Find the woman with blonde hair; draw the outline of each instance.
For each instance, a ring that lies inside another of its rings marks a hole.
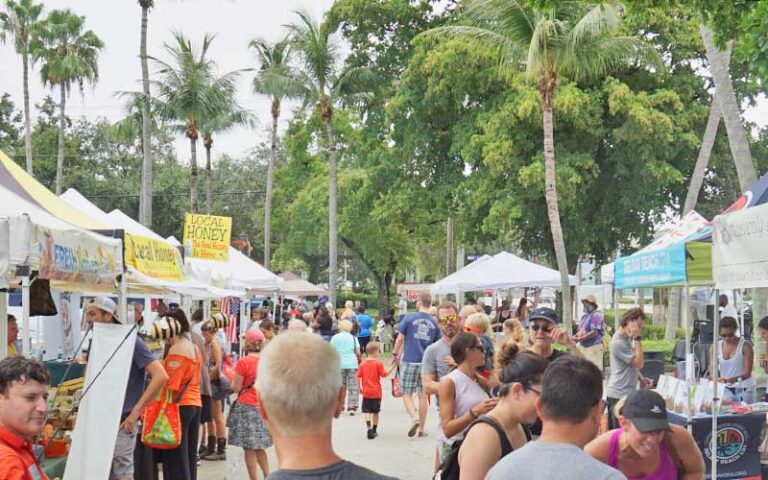
[[[525,338],[524,331],[523,327],[520,321],[514,318],[510,318],[512,319],[505,320],[503,324],[503,332],[506,339],[510,339],[515,342],[519,343],[523,343]]]
[[[244,339],[244,348],[245,356],[240,359],[236,365],[232,385],[233,392],[237,393],[237,397],[231,408],[227,421],[229,432],[228,440],[230,445],[242,447],[244,451],[245,462],[250,480],[257,480],[257,468],[260,468],[264,477],[269,476],[270,472],[268,459],[265,450],[272,446],[273,442],[265,422],[262,418],[259,409],[259,396],[254,386],[257,376],[260,352],[265,344],[264,334],[259,329],[251,329],[246,332]]]
[[[485,362],[484,366],[481,370],[481,375],[486,378],[490,377],[492,372],[495,353],[493,342],[488,333],[490,326],[490,318],[484,313],[476,313],[469,316],[465,321],[463,329],[466,332],[475,334],[479,337],[485,350]]]
[[[346,396],[347,406],[347,410],[350,415],[354,415],[358,407],[359,396],[356,376],[361,354],[357,337],[351,334],[352,328],[352,322],[348,320],[344,319],[339,321],[339,332],[331,338],[330,344],[335,348],[339,356],[343,383],[346,387],[347,392]]]

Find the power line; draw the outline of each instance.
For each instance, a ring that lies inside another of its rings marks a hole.
[[[90,199],[107,198],[136,198],[140,197],[140,194],[81,194],[85,197]],[[245,191],[223,192],[212,192],[212,196],[248,195],[262,195],[266,193],[266,191],[258,190],[243,190]],[[152,197],[186,197],[191,194],[187,192],[185,193],[153,193]]]

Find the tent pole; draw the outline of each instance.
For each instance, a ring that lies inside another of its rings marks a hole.
[[[5,358],[8,353],[7,349],[8,345],[7,330],[7,317],[8,297],[8,293],[4,292],[0,292],[0,358]]]
[[[712,400],[712,443],[710,451],[712,452],[711,459],[711,474],[710,478],[714,479],[717,478],[717,431],[719,408],[717,408],[719,399],[718,397],[719,367],[718,363],[719,361],[718,342],[720,314],[718,308],[714,308],[713,329],[713,340],[712,349],[713,363],[711,373],[713,383]],[[715,289],[715,297],[716,301],[719,297],[719,289]]]
[[[613,290],[613,296],[614,318],[614,330],[618,330],[620,322],[619,317],[619,292],[614,283]]]
[[[118,305],[118,319],[125,324],[131,324],[135,323],[136,319],[132,322],[128,322],[127,309],[127,286],[125,277],[127,273],[123,272],[120,276],[119,286]]]
[[[17,272],[21,277],[22,299],[22,312],[23,328],[22,353],[25,357],[29,357],[31,353],[30,311],[30,268],[27,266],[21,266],[17,268]]]
[[[685,336],[685,348],[686,370],[685,374],[687,403],[686,416],[687,429],[692,435],[692,414],[691,410],[692,406],[691,388],[695,375],[690,375],[690,373],[695,373],[694,368],[694,363],[691,359],[689,319],[689,299],[690,295],[688,282],[686,282],[684,286],[684,310],[683,321]]]

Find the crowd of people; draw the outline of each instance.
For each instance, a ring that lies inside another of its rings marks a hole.
[[[228,373],[224,368],[226,349],[216,333],[228,320],[218,313],[205,320],[198,310],[189,319],[178,305],[163,311],[154,328],[167,343],[160,359],[151,352],[140,335],[136,338],[111,469],[110,479],[156,478],[161,464],[164,479],[195,480],[199,463],[226,459],[227,445],[242,448],[249,478],[291,479],[308,478],[361,479],[391,479],[342,459],[335,453],[331,435],[333,420],[343,414],[356,415],[361,409],[367,440],[378,438],[384,379],[396,371],[404,410],[411,421],[403,436],[434,439],[434,473],[440,479],[564,478],[569,479],[699,479],[704,477],[704,461],[692,436],[684,428],[670,424],[662,396],[644,387],[642,334],[645,315],[641,308],[626,310],[610,340],[610,375],[603,391],[603,349],[606,326],[594,296],[583,297],[584,312],[575,335],[566,331],[556,311],[522,300],[514,312],[506,300],[492,318],[481,305],[434,304],[426,292],[418,297],[414,313],[400,307],[381,316],[378,325],[362,306],[349,302],[339,312],[330,304],[318,305],[313,312],[291,307],[287,316],[273,317],[268,307],[253,309],[249,327],[241,340],[244,354]],[[31,440],[43,429],[47,411],[47,373],[39,362],[11,355],[0,362],[0,468],[26,473],[5,478],[45,477],[31,453]],[[179,406],[181,441],[176,448],[156,451],[141,444],[139,418],[150,401],[167,391]],[[727,383],[749,381],[754,352],[748,341],[734,335],[737,326],[727,317],[721,322],[720,377]],[[97,297],[84,307],[87,320],[93,323],[119,323],[116,304],[106,297]],[[280,468],[272,472],[266,451],[274,445]],[[758,324],[761,337],[768,340],[768,316]],[[9,318],[9,342],[15,346],[15,322]],[[436,417],[436,431],[426,430],[431,409]],[[387,366],[379,357],[391,345],[391,362]],[[764,353],[759,364],[768,369],[768,358]]]

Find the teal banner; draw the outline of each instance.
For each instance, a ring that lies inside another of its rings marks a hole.
[[[615,263],[615,280],[617,289],[684,284],[686,279],[686,253],[685,242],[681,242],[672,246],[647,252],[640,252],[630,256],[617,259]]]

